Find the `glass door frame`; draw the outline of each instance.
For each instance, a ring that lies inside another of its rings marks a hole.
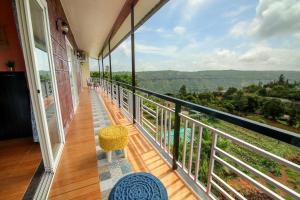
[[[56,170],[65,142],[64,131],[62,122],[60,105],[59,100],[57,83],[56,79],[51,41],[48,10],[46,0],[33,0],[40,6],[43,11],[44,19],[44,26],[46,43],[48,51],[48,55],[49,63],[53,85],[54,100],[57,110],[57,117],[59,133],[59,144],[55,159],[52,152],[52,151],[46,116],[42,94],[41,89],[41,84],[39,80],[39,74],[34,51],[35,47],[32,26],[29,0],[16,0],[16,4],[18,21],[21,43],[25,61],[26,69],[26,73],[28,78],[28,82],[30,90],[30,94],[33,106],[41,149],[45,170],[54,173]]]
[[[66,44],[67,55],[69,71],[70,83],[72,98],[73,108],[74,114],[75,112],[79,102],[78,88],[77,83],[77,67],[75,64],[76,61],[75,61],[73,53],[74,50],[72,45],[68,39],[67,36],[65,36]],[[68,48],[70,48],[70,52],[68,53]],[[70,53],[70,56],[69,54]]]

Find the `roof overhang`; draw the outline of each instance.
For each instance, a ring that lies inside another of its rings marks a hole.
[[[76,42],[79,48],[89,53],[89,57],[97,58],[103,54],[104,58],[108,53],[108,44],[110,40],[111,50],[115,49],[130,33],[131,29],[131,23],[130,19],[131,7],[134,6],[135,18],[134,17],[135,30],[141,25],[164,4],[169,0],[90,0],[61,0],[61,2]]]

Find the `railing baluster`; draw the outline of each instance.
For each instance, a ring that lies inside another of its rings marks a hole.
[[[117,87],[118,93],[118,105],[120,109],[121,107],[120,94],[120,86],[118,83],[117,85],[118,89]]]
[[[193,149],[194,145],[193,147],[194,140],[195,124],[196,123],[192,123],[192,127],[190,141],[190,151],[189,158],[188,173],[190,176],[192,168],[193,154]]]
[[[136,121],[139,125],[140,123],[140,108],[141,110],[140,104],[140,100],[136,95],[135,97],[136,99],[135,104],[136,104],[134,108],[136,111]]]
[[[119,84],[113,84],[109,81],[101,80],[101,88],[104,94],[112,94],[105,98],[110,98],[126,113],[127,117],[131,115],[135,106],[137,117],[137,121],[143,129],[143,124],[152,130],[144,129],[144,133],[154,137],[150,138],[155,146],[164,151],[163,156],[171,158],[171,150],[173,157],[173,169],[176,170],[179,156],[179,149],[181,118],[184,124],[184,132],[182,152],[182,167],[185,178],[190,179],[194,182],[195,186],[206,192],[208,196],[214,199],[218,197],[213,193],[218,190],[231,200],[237,198],[244,199],[243,194],[238,192],[220,177],[213,173],[217,161],[221,166],[225,166],[239,176],[243,178],[266,194],[275,199],[284,199],[283,193],[289,195],[295,199],[300,199],[300,194],[294,189],[275,179],[267,173],[260,171],[229,152],[217,147],[217,143],[218,137],[225,139],[242,148],[264,157],[282,165],[289,167],[300,173],[300,168],[297,164],[283,158],[234,136],[229,133],[226,133],[211,126],[181,113],[181,106],[189,108],[192,106],[199,110],[200,108],[187,102],[157,94],[153,92],[141,89],[138,90],[145,93],[156,96],[168,101],[168,99],[175,104],[174,139],[173,150],[171,146],[171,140],[174,138],[170,138],[172,127],[172,114],[174,110],[158,103],[150,98],[136,94],[136,105],[132,104],[133,99],[129,97],[132,93],[127,89],[120,87]],[[199,175],[203,157],[201,154],[202,146],[203,129],[205,129],[212,135],[212,139],[208,173],[207,178],[207,185],[206,187],[201,183]],[[268,183],[274,186],[275,190],[268,188],[265,184],[261,184],[258,180],[247,175],[244,171],[245,169],[260,179],[264,179]],[[143,100],[157,107],[155,110],[143,105]],[[224,157],[239,165],[239,169],[230,164],[227,160],[223,160]],[[263,129],[269,128],[244,120],[247,123],[253,124]],[[231,119],[243,121],[243,119],[235,119],[234,116],[227,116]],[[188,160],[187,158],[187,147],[190,147]],[[223,115],[215,117],[220,119],[225,113],[220,113]],[[221,114],[213,110],[208,112]],[[248,129],[255,131],[258,127]],[[207,112],[205,106],[201,109]],[[234,125],[239,122],[233,122]],[[188,145],[188,136],[190,143]],[[245,125],[237,125],[243,127]],[[155,132],[155,136],[151,132]],[[148,117],[152,118],[149,121]],[[197,156],[194,159],[193,155]],[[270,130],[275,132],[277,130]]]
[[[195,181],[198,181],[199,168],[201,157],[201,149],[202,139],[203,127],[201,126],[199,126],[198,139],[197,157],[196,161],[195,174]]]
[[[170,137],[171,133],[171,126],[172,114],[169,110],[168,114],[169,113],[168,128],[168,151],[170,155],[171,153],[171,149],[170,151],[171,145],[171,141],[170,143],[171,139],[171,135]]]
[[[155,136],[156,142],[158,141],[159,127],[159,108],[160,107],[156,106],[156,138]]]
[[[140,121],[141,126],[143,126],[143,118],[144,114],[143,109],[144,104],[143,103],[143,99],[140,99],[140,107],[141,105],[140,110],[140,119],[141,123]]]
[[[160,141],[160,145],[162,148],[162,142],[163,136],[162,138],[163,132],[163,121],[164,111],[162,107],[161,109],[161,128]]]
[[[185,119],[184,135],[184,136],[183,140],[184,139],[183,153],[182,160],[182,166],[183,170],[185,168],[186,154],[186,139],[187,135],[188,121],[189,120]]]
[[[164,148],[166,152],[167,150],[166,145],[167,139],[167,135],[166,137],[167,133],[167,127],[168,115],[167,110],[165,110],[164,115]]]
[[[206,191],[208,196],[209,194],[210,196],[212,181],[212,174],[214,169],[214,165],[215,149],[217,145],[217,135],[213,130],[212,132],[212,139],[211,150],[210,159],[208,175],[207,191]]]
[[[129,92],[127,92],[128,102],[128,112],[130,116],[132,112],[131,113],[132,109],[132,101],[131,97],[132,97]]]

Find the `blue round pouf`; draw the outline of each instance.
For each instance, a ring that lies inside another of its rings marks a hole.
[[[144,173],[142,172],[140,173],[136,173],[128,175],[120,179],[116,184],[112,190],[109,196],[109,200],[167,200],[168,198],[167,192],[164,186],[159,179],[152,175],[148,173]]]

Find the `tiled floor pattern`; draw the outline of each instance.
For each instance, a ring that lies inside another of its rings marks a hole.
[[[102,103],[99,98],[96,92],[92,91],[91,93],[92,105],[93,117],[94,129],[96,144],[97,161],[100,183],[100,188],[102,195],[102,199],[108,199],[109,194],[111,190],[118,180],[124,176],[132,172],[132,168],[128,160],[124,158],[124,154],[122,150],[114,151],[112,154],[112,162],[110,163],[107,162],[106,153],[101,149],[99,145],[98,134],[100,129],[107,126],[111,125],[111,122]]]

